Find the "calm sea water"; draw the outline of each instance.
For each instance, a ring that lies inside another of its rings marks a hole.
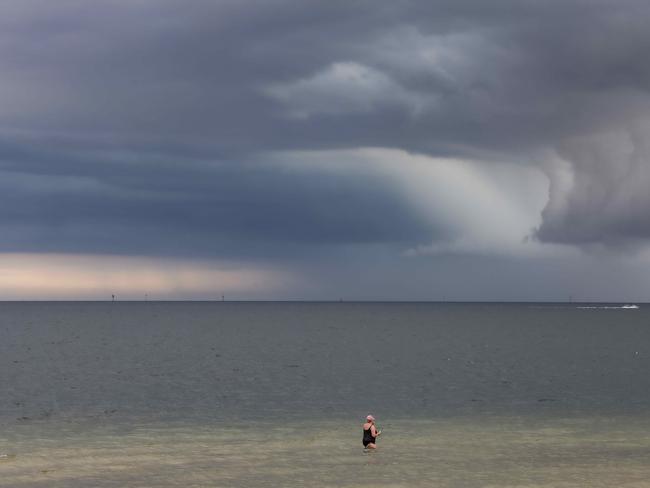
[[[0,303],[0,486],[28,486],[357,486],[371,484],[385,486],[650,486],[650,423],[650,309],[584,308],[574,304],[541,305],[527,304],[207,303]],[[385,430],[377,453],[364,453],[360,446],[360,421],[371,411]]]

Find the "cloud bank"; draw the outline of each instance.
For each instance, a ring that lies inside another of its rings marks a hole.
[[[635,255],[641,268],[650,235],[648,185],[650,181],[650,60],[649,4],[640,0],[498,1],[488,2],[463,0],[319,2],[199,0],[190,4],[169,0],[83,2],[79,0],[7,0],[0,5],[0,248],[1,254],[146,256],[170,260],[200,259],[257,266],[277,266],[315,280],[327,291],[350,279],[312,276],[320,261],[349,278],[349,261],[383,269],[384,281],[405,280],[412,260],[432,271],[446,255],[480,260],[486,266],[505,258],[536,269],[544,259],[580,260],[597,251],[603,264],[614,256]],[[529,293],[562,282],[560,270]],[[461,266],[445,271],[448,283],[455,273],[470,273]],[[513,274],[510,291],[502,290],[505,298],[519,289]]]

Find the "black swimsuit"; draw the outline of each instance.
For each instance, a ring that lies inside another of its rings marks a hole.
[[[363,446],[366,447],[371,443],[375,443],[377,438],[373,436],[371,431],[372,427],[372,425],[368,430],[364,429],[363,432]]]

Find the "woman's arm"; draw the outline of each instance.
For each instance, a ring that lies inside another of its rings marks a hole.
[[[373,437],[378,437],[380,434],[381,436],[381,431],[378,431],[375,426],[376,425],[372,425],[371,428],[371,433]]]

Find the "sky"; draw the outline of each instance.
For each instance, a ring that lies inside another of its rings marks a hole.
[[[148,299],[447,300],[563,300],[650,301],[650,3],[644,0],[426,0],[328,0],[191,0],[4,0],[0,7],[0,299]]]

